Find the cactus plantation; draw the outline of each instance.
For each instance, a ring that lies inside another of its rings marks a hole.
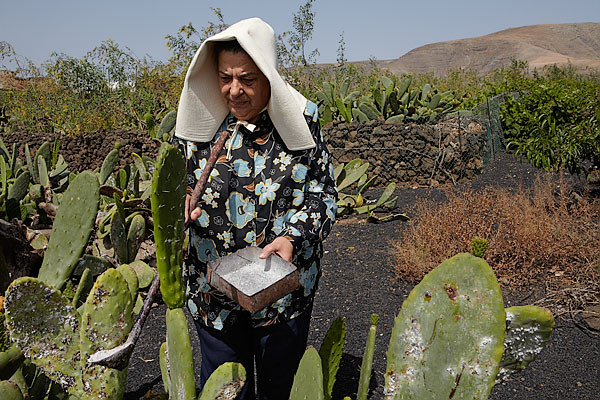
[[[146,220],[151,217],[162,298],[167,307],[165,340],[159,354],[164,390],[171,399],[201,399],[234,398],[243,387],[246,378],[243,366],[236,363],[223,364],[198,393],[194,373],[194,355],[184,312],[185,294],[182,271],[184,227],[183,216],[185,159],[175,147],[164,144],[156,162],[151,164],[139,157],[137,164],[113,173],[118,157],[118,147],[109,153],[99,173],[84,172],[74,176],[62,195],[54,217],[53,229],[38,276],[17,279],[7,288],[4,309],[7,341],[0,354],[1,390],[13,399],[26,394],[30,398],[63,391],[78,399],[123,399],[128,368],[117,369],[92,362],[96,353],[113,349],[127,340],[142,302],[138,291],[149,286],[155,273],[149,266],[135,258],[142,237],[146,236]],[[553,325],[552,315],[534,306],[504,309],[499,287],[491,269],[482,258],[486,247],[485,239],[473,238],[473,251],[476,256],[461,254],[447,260],[429,274],[411,292],[397,315],[388,348],[384,395],[389,399],[454,398],[487,398],[495,382],[521,370],[536,357],[548,339]],[[343,318],[338,318],[332,325],[319,351],[311,347],[306,352],[297,371],[290,399],[331,399],[347,333]],[[364,210],[359,198],[371,181],[366,175],[368,164],[358,160],[339,167],[335,173],[342,191],[356,183],[357,189],[342,198],[343,204],[359,213],[397,201],[392,196],[394,187],[385,191],[380,200]],[[356,399],[364,400],[368,397],[379,316],[373,315],[363,357]],[[92,249],[98,249],[99,240],[113,247],[111,262],[99,254],[84,254],[93,232]],[[28,367],[39,371],[37,383],[16,379],[17,386],[8,379],[23,373]],[[152,182],[144,183],[150,171],[154,171]],[[45,172],[41,162],[33,175]],[[101,229],[94,230],[96,224],[107,224]],[[145,194],[139,187],[146,183]]]

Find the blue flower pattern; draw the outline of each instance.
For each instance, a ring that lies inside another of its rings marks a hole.
[[[315,148],[298,151],[288,151],[265,110],[258,119],[254,133],[242,128],[232,144],[230,160],[220,159],[210,177],[204,196],[199,203],[202,211],[200,218],[190,228],[190,244],[184,270],[187,287],[187,306],[195,320],[216,329],[227,329],[230,314],[240,312],[240,307],[208,284],[206,277],[206,265],[210,261],[251,245],[263,247],[279,236],[285,236],[294,246],[294,263],[299,269],[300,288],[251,316],[254,326],[263,326],[295,317],[312,304],[321,271],[320,260],[323,253],[321,241],[327,237],[335,220],[337,193],[333,177],[333,165],[320,131],[316,104],[308,102],[304,116],[316,144]],[[226,129],[231,132],[236,120],[230,113],[224,121],[211,143],[201,143],[174,137],[174,142],[187,158],[187,183],[193,188],[220,133]],[[226,154],[226,146],[221,154]]]

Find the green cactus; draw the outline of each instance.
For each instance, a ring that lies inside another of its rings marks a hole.
[[[168,138],[172,137],[174,132],[176,123],[177,111],[171,109],[165,116],[161,122],[156,133],[156,137],[164,141],[165,135],[168,135]]]
[[[169,389],[171,385],[170,372],[169,368],[168,361],[167,342],[163,342],[160,348],[159,355],[159,361],[161,372],[161,376],[163,381],[163,385],[166,393],[169,394]]]
[[[487,398],[494,383],[503,350],[505,314],[500,289],[492,270],[485,261],[469,254],[460,254],[447,260],[424,277],[409,295],[395,321],[387,354],[387,371],[385,379],[385,399],[462,398]]]
[[[125,340],[133,324],[132,312],[133,302],[129,284],[123,275],[115,269],[109,269],[100,276],[91,290],[83,307],[81,317],[67,298],[52,286],[48,285],[39,279],[26,277],[14,281],[7,290],[6,305],[7,326],[12,339],[30,361],[44,372],[44,374],[57,383],[72,396],[81,400],[104,398],[109,399],[121,399],[124,393],[126,370],[120,371],[87,363],[87,357],[99,350],[112,348]],[[26,384],[32,388],[30,392],[45,393],[46,382],[34,379],[37,373],[31,371],[26,374],[32,378]],[[135,272],[130,269],[133,279],[137,279]]]
[[[105,184],[109,177],[113,172],[119,157],[119,151],[116,147],[108,153],[103,162],[100,171],[99,180],[101,185]]]
[[[89,294],[83,309],[81,328],[79,333],[82,393],[78,395],[81,399],[121,399],[125,390],[126,368],[122,371],[88,363],[87,358],[99,350],[111,349],[125,341],[133,325],[133,318],[132,313],[134,302],[128,281],[118,270],[110,269],[100,275]]]
[[[323,388],[326,399],[331,399],[332,390],[335,383],[336,376],[339,369],[346,333],[345,321],[343,317],[338,317],[331,325],[318,352],[322,362],[323,380]]]
[[[534,360],[544,347],[550,337],[554,323],[554,319],[551,313],[545,309],[530,305],[525,306],[514,306],[506,309],[506,334],[504,342],[504,346],[505,350],[500,365],[500,371],[497,377],[497,382],[504,380],[509,376],[524,369],[528,364]]]
[[[4,400],[20,400],[24,399],[23,395],[19,387],[16,383],[10,381],[4,380],[0,382],[0,398]]]
[[[5,305],[6,323],[10,336],[13,341],[35,365],[42,369],[49,378],[57,382],[71,394],[76,394],[81,379],[79,339],[80,316],[68,299],[53,287],[36,278],[25,277],[18,279],[11,283],[6,293]]]
[[[75,294],[72,300],[72,305],[77,308],[82,305],[85,299],[89,293],[92,288],[93,284],[93,278],[92,271],[87,267],[81,275]]]
[[[197,400],[212,400],[223,399],[221,400],[235,399],[237,395],[241,392],[246,380],[246,372],[242,364],[238,363],[229,362],[221,365],[212,373],[206,382]]]
[[[476,257],[478,257],[483,258],[487,249],[488,243],[486,239],[484,238],[478,237],[474,237],[472,240],[472,254]]]
[[[39,183],[42,187],[50,189],[50,179],[48,173],[48,169],[47,164],[45,160],[42,156],[38,156],[36,162],[37,160],[37,164],[39,179]]]
[[[127,282],[131,296],[131,301],[135,304],[139,287],[139,283],[138,279],[137,274],[130,266],[126,264],[122,264],[117,267],[117,271],[121,273]]]
[[[380,317],[376,314],[372,314],[370,324],[371,324],[363,357],[360,373],[359,384],[357,394],[357,400],[366,400],[367,398],[369,387],[372,368],[375,345],[376,333],[376,327]]]
[[[169,308],[179,308],[183,306],[185,301],[185,296],[182,273],[182,244],[184,229],[184,218],[183,213],[186,187],[184,182],[185,170],[185,160],[177,148],[167,144],[162,150],[158,158],[152,182],[152,212],[154,224],[154,234],[156,245],[157,266],[160,277],[160,288],[163,299]]]
[[[153,116],[150,112],[148,112],[143,116],[146,127],[146,128],[151,138],[156,138],[156,123]]]
[[[110,240],[112,245],[115,250],[115,254],[120,263],[126,263],[130,262],[129,258],[128,249],[127,233],[124,219],[121,212],[115,212],[113,215],[110,226]],[[114,197],[117,197],[116,193]]]
[[[318,353],[314,348],[309,346],[305,352],[301,360],[294,379],[289,400],[324,400],[325,396],[323,389],[323,376],[321,360]]]
[[[30,173],[27,171],[20,173],[12,184],[12,185],[8,186],[7,195],[7,199],[14,199],[18,201],[23,200],[28,192],[31,179]]]
[[[79,261],[72,273],[72,274],[77,276],[82,275],[85,269],[89,269],[92,276],[97,276],[101,274],[108,269],[112,267],[112,264],[107,260],[103,258],[86,254],[84,254]]]
[[[64,194],[54,222],[50,239],[38,277],[45,282],[60,289],[77,264],[86,246],[94,225],[99,203],[99,184],[95,175],[85,170],[75,178]]]
[[[194,373],[193,355],[189,333],[186,318],[182,308],[167,309],[166,315],[167,337],[168,368],[170,373],[170,387],[168,391],[173,399],[180,400],[191,400],[196,398],[196,393]]]
[[[19,369],[22,364],[24,360],[24,354],[17,346],[13,344],[4,351],[0,351],[0,380],[7,380]]]
[[[129,267],[133,269],[136,273],[138,278],[139,288],[141,289],[150,286],[153,280],[156,273],[154,269],[144,262],[140,260],[137,260],[129,264]]]
[[[129,224],[127,236],[127,241],[128,263],[133,262],[145,237],[146,229],[145,218],[139,214],[134,216]]]

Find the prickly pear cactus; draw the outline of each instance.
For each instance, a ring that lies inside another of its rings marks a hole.
[[[156,247],[157,266],[160,277],[160,288],[163,299],[169,308],[173,309],[183,307],[185,300],[185,296],[182,273],[182,245],[184,229],[184,204],[186,187],[184,182],[185,170],[185,160],[177,148],[167,144],[162,149],[157,161],[156,167],[152,181],[153,192],[151,201]]]
[[[245,383],[246,377],[246,372],[242,364],[238,363],[229,362],[221,365],[213,372],[205,384],[198,400],[234,400],[241,391]]]
[[[127,246],[128,262],[132,262],[134,261],[139,250],[140,246],[144,239],[145,235],[146,227],[145,220],[143,216],[138,214],[134,216],[129,225],[127,236]]]
[[[309,347],[305,352],[301,360],[297,371],[294,380],[290,395],[290,400],[324,400],[325,396],[323,390],[323,374],[321,364],[321,360],[316,349]]]
[[[385,399],[432,399],[441,398],[464,399],[487,398],[494,383],[503,351],[505,316],[500,289],[492,270],[483,259],[467,254],[459,254],[445,261],[431,272],[411,291],[396,319],[387,353],[387,372],[385,378]]]
[[[24,398],[22,393],[20,389],[17,384],[10,381],[5,380],[0,382],[0,398],[4,400],[21,400]]]
[[[129,264],[129,267],[135,271],[138,278],[139,288],[145,288],[151,285],[152,282],[156,273],[154,269],[144,262],[140,260],[137,260]]]
[[[171,386],[168,391],[172,399],[181,400],[191,400],[196,398],[193,357],[191,343],[186,318],[182,308],[175,309],[167,309],[166,317],[167,333],[167,350],[169,363],[170,379]]]
[[[331,399],[331,395],[342,356],[346,332],[345,321],[343,317],[338,317],[331,325],[327,332],[319,351],[319,355],[322,361],[323,378],[324,384],[323,390],[327,399]]]
[[[7,380],[11,378],[11,377],[22,364],[24,360],[23,353],[17,346],[13,344],[5,351],[0,352],[0,380]]]
[[[370,324],[370,328],[364,353],[360,371],[359,384],[357,394],[357,400],[366,400],[368,393],[371,375],[374,354],[376,334],[376,327],[380,317],[376,314],[372,314]]]
[[[138,292],[139,284],[138,278],[136,273],[128,264],[124,264],[117,267],[117,271],[120,272],[127,282],[133,303],[135,304],[137,297]]]
[[[34,364],[43,370],[48,377],[57,382],[70,393],[76,395],[81,376],[80,367],[79,335],[80,319],[79,315],[68,299],[53,287],[36,278],[25,277],[16,280],[9,286],[5,302],[6,324],[12,339],[17,345]]]
[[[474,237],[472,240],[472,254],[477,257],[483,258],[487,249],[488,243],[486,239],[484,238],[478,237]]]
[[[75,177],[65,192],[55,218],[50,239],[39,274],[38,278],[50,285],[60,289],[77,264],[84,250],[92,231],[97,213],[99,201],[99,183],[97,177],[92,172],[84,171]]]
[[[88,357],[99,350],[104,350],[113,348],[125,341],[133,325],[132,309],[134,305],[128,282],[118,270],[110,269],[99,276],[88,296],[83,309],[80,336],[80,353],[82,388],[83,395],[79,395],[80,399],[119,399],[123,397],[126,377],[126,368],[122,371],[88,363]]]
[[[535,306],[529,305],[525,306],[515,306],[506,309],[506,333],[504,343],[505,348],[500,367],[500,371],[497,377],[497,383],[503,380],[514,373],[522,371],[530,362],[534,361],[537,356],[542,350],[549,339],[554,325],[554,319],[549,310]]]
[[[167,348],[167,342],[163,342],[160,348],[159,355],[159,361],[161,372],[161,376],[163,381],[163,385],[166,393],[169,394],[169,389],[171,385],[170,378],[170,374],[168,357]]]

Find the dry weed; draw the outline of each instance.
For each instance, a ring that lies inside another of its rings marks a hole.
[[[568,287],[584,280],[597,289],[600,281],[598,270],[600,263],[600,202],[575,194],[572,185],[563,180],[546,178],[536,181],[531,190],[519,189],[490,188],[482,191],[468,189],[461,191],[446,190],[447,200],[441,203],[425,202],[416,206],[415,217],[398,242],[393,244],[394,251],[397,261],[396,269],[402,279],[418,280],[442,261],[460,252],[470,252],[472,238],[476,236],[487,239],[488,247],[484,258],[493,268],[501,285],[511,287],[527,287],[534,283],[543,283],[555,287]]]

